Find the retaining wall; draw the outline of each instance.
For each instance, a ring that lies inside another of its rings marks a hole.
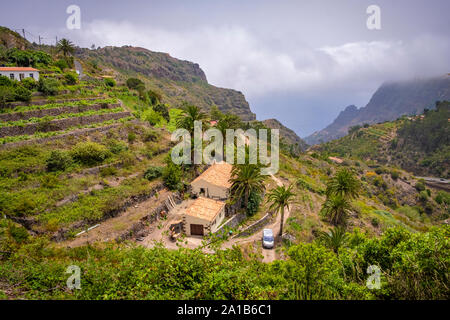
[[[272,217],[272,213],[270,212],[268,212],[265,216],[239,233],[236,237],[243,237],[248,236],[255,233],[256,232],[261,229],[270,222],[270,221]]]
[[[131,112],[121,112],[117,113],[110,113],[106,114],[76,117],[54,120],[46,122],[28,124],[23,126],[0,127],[0,137],[23,135],[30,135],[35,133],[38,131],[42,132],[59,131],[64,130],[71,127],[81,125],[85,125],[102,122],[110,120],[115,120],[129,116],[131,116]]]
[[[67,106],[54,108],[33,110],[29,111],[8,113],[0,114],[0,121],[16,121],[23,120],[31,118],[41,118],[47,116],[56,116],[67,113],[79,113],[87,111],[105,109],[110,109],[120,107],[119,103],[114,104],[108,104],[108,107],[105,108],[103,104],[98,104],[79,106]]]

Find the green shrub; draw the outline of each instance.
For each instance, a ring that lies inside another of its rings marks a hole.
[[[45,95],[55,95],[57,94],[59,90],[60,84],[58,80],[53,78],[47,78],[41,77],[39,80],[39,85],[38,90],[44,94]]]
[[[257,192],[251,192],[249,196],[248,203],[246,210],[247,216],[252,216],[257,212],[260,205],[262,199],[260,194]]]
[[[151,166],[146,170],[144,174],[144,178],[150,181],[151,181],[162,176],[163,171],[163,167],[159,167]]]
[[[450,193],[443,191],[439,191],[436,196],[435,199],[436,202],[441,205],[441,204],[450,205]]]
[[[38,82],[33,79],[34,78],[28,77],[23,79],[22,78],[21,85],[27,89],[32,91],[38,88]]]
[[[393,180],[397,180],[399,177],[399,173],[396,171],[391,171],[391,177]]]
[[[137,89],[140,85],[144,85],[144,84],[140,79],[134,78],[129,78],[128,80],[127,78],[126,84],[129,89]]]
[[[127,144],[123,142],[118,140],[113,139],[109,141],[108,140],[107,145],[111,153],[116,154],[118,154],[124,151],[128,150],[128,148]]]
[[[128,142],[132,144],[136,139],[136,134],[133,132],[129,132],[128,135]]]
[[[180,188],[181,180],[182,176],[182,172],[180,167],[171,162],[169,162],[165,168],[164,167],[162,175],[165,185],[171,190],[175,190]]]
[[[29,237],[29,235],[26,229],[20,226],[17,226],[13,224],[10,224],[8,230],[9,235],[13,238],[15,242],[19,243],[23,243],[27,241]]]
[[[0,86],[14,86],[15,84],[15,82],[9,78],[5,76],[0,75]]]
[[[0,105],[3,105],[8,102],[14,101],[15,97],[15,91],[13,87],[5,86],[0,86]]]
[[[420,192],[425,190],[425,186],[424,182],[420,181],[418,181],[415,185],[416,190]]]
[[[168,122],[170,121],[170,117],[168,108],[165,104],[161,104],[159,103],[152,107],[155,112],[157,112]]]
[[[144,131],[142,135],[142,139],[144,142],[157,141],[159,137],[157,132],[154,131],[150,129],[148,129]]]
[[[50,174],[51,175],[46,175],[41,178],[41,187],[49,189],[57,188],[59,181],[58,177],[55,176]]]
[[[422,202],[426,202],[428,199],[428,193],[427,195],[426,191],[420,191],[419,196],[419,200]]]
[[[108,166],[100,169],[100,176],[102,177],[113,176],[117,174],[118,173],[118,169],[114,166]]]
[[[60,59],[54,63],[55,66],[61,69],[61,71],[64,71],[64,69],[68,69],[69,67],[69,66],[66,60],[62,59]]]
[[[76,73],[72,72],[68,72],[64,74],[65,83],[68,85],[75,85],[78,81],[78,75]]]
[[[46,165],[47,171],[63,171],[67,169],[72,163],[72,159],[68,153],[64,151],[57,150],[53,150],[47,159],[46,161]]]
[[[116,81],[114,79],[110,78],[105,78],[104,80],[104,84],[109,87],[114,87],[116,85]]]
[[[157,92],[152,90],[148,90],[147,93],[147,95],[151,104],[154,105],[160,104],[160,102],[162,98],[161,94]]]
[[[71,155],[74,160],[81,163],[85,165],[93,165],[102,162],[111,155],[109,151],[105,146],[94,142],[79,142],[71,151]]]
[[[21,86],[17,86],[14,91],[14,94],[15,100],[19,101],[23,101],[27,102],[31,100],[31,98],[32,94],[30,90],[26,89],[26,88]]]

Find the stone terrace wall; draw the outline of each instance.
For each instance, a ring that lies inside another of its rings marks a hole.
[[[0,127],[0,137],[23,135],[29,135],[33,134],[38,131],[43,132],[58,131],[66,129],[75,126],[81,125],[85,125],[102,122],[110,120],[115,120],[129,116],[131,116],[131,112],[121,112],[117,113],[111,113],[99,115],[95,115],[78,117],[73,117],[71,118],[54,120],[46,122],[27,124],[29,125],[22,126]]]
[[[0,108],[8,109],[9,108],[13,108],[18,106],[39,105],[43,105],[51,103],[65,103],[76,102],[82,100],[91,101],[100,99],[105,98],[100,96],[98,97],[78,99],[61,99],[53,101],[50,101],[46,99],[38,100],[27,102],[16,102],[8,103],[4,106],[0,106]]]
[[[110,104],[106,107],[101,104],[88,105],[82,106],[67,106],[55,108],[38,110],[33,110],[29,111],[21,112],[8,113],[0,114],[0,121],[15,121],[27,119],[35,117],[36,118],[41,118],[47,116],[56,116],[67,113],[78,113],[87,111],[105,109],[109,109],[113,108],[120,107],[119,103],[114,104]]]
[[[253,224],[248,227],[238,234],[237,237],[244,237],[253,234],[264,227],[269,222],[272,217],[272,213],[270,212],[268,212],[264,217],[257,221]]]
[[[224,223],[214,234],[221,236],[224,234],[226,227],[233,228],[234,228],[239,225],[239,223],[243,221],[246,217],[246,214],[242,213],[240,213],[233,216]]]

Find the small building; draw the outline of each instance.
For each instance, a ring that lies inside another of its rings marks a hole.
[[[183,217],[183,225],[184,233],[189,236],[202,236],[211,232],[215,232],[222,222],[225,216],[225,203],[226,202],[203,197],[199,197],[187,208]]]
[[[5,76],[12,80],[16,80],[20,81],[25,78],[31,78],[37,81],[39,80],[39,70],[29,67],[0,67],[0,74],[1,76]]]
[[[210,198],[224,200],[228,198],[229,194],[229,190],[231,186],[230,180],[232,168],[232,165],[225,162],[215,163],[199,176],[191,182],[192,192],[194,195]]]

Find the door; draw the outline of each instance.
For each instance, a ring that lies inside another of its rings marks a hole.
[[[198,235],[203,236],[204,234],[204,229],[203,225],[199,224],[190,224],[190,227],[191,235]]]

